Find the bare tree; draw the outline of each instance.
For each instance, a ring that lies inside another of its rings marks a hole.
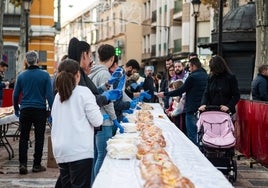
[[[5,6],[6,0],[2,0],[0,3],[0,58],[2,61],[3,47],[3,21],[5,9]]]
[[[16,75],[24,69],[24,62],[26,50],[25,46],[26,42],[25,31],[26,33],[25,21],[26,23],[26,16],[24,12],[23,6],[21,6],[21,13],[22,11],[20,22],[20,35],[19,46],[17,52],[16,71]]]
[[[257,75],[258,71],[258,66],[262,64],[267,64],[268,62],[268,4],[267,0],[256,0],[256,53],[255,64],[254,77]]]

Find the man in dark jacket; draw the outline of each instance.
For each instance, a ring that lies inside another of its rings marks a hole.
[[[253,100],[268,101],[268,65],[266,64],[262,65],[258,68],[258,73],[257,77],[253,80],[252,85],[252,96]]]
[[[26,60],[28,65],[28,69],[19,74],[16,82],[14,91],[13,96],[14,107],[15,113],[19,117],[19,121],[21,126],[20,134],[19,149],[19,164],[20,162],[19,173],[22,174],[28,174],[27,166],[27,162],[28,158],[27,156],[29,136],[32,125],[34,126],[35,140],[34,158],[32,172],[39,172],[47,170],[45,167],[41,165],[43,151],[45,131],[47,117],[46,108],[46,101],[48,101],[49,108],[51,109],[53,101],[53,95],[50,77],[48,73],[42,70],[38,66],[38,53],[34,51],[26,52]],[[22,95],[21,103],[19,107],[19,100],[21,93]]]
[[[187,135],[190,140],[195,144],[197,145],[197,128],[196,124],[197,122],[197,118],[195,114],[197,112],[198,108],[200,105],[204,90],[205,90],[206,85],[208,76],[204,69],[202,68],[200,60],[197,58],[193,58],[189,60],[189,69],[191,73],[189,75],[182,86],[179,88],[173,91],[167,92],[162,92],[158,93],[158,97],[170,96],[171,97],[175,96],[179,96],[186,92],[186,95],[184,111],[186,114],[186,123]]]
[[[154,100],[155,95],[154,97],[154,92],[156,91],[154,79],[153,74],[153,67],[151,66],[147,66],[145,69],[145,78],[143,86],[144,91],[148,91],[148,93],[152,96],[151,99],[145,99],[144,102],[154,102],[155,98]]]

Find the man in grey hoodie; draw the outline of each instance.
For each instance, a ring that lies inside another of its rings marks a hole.
[[[112,137],[113,133],[113,126],[117,126],[120,130],[120,132],[123,132],[123,129],[119,123],[118,123],[114,108],[114,105],[112,101],[111,103],[100,108],[103,115],[108,113],[109,117],[109,118],[105,120],[104,121],[102,125],[102,130],[97,133],[95,137],[95,143],[96,145],[94,155],[95,164],[94,167],[94,179],[98,173],[100,169],[107,152],[106,149],[107,145],[106,142]],[[115,54],[115,50],[113,46],[106,44],[100,46],[98,50],[99,58],[99,64],[96,64],[92,69],[90,75],[89,73],[89,77],[97,87],[101,87],[103,83],[107,83],[111,76],[111,75],[108,69],[113,63]]]

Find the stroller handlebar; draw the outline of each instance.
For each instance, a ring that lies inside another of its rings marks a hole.
[[[213,105],[209,105],[205,107],[205,111],[221,111],[221,107],[219,106]]]
[[[204,108],[206,109],[203,111],[198,110],[198,113],[200,113],[208,111],[218,111],[223,112],[225,111],[222,111],[220,106],[214,105],[208,105]],[[224,113],[226,113],[230,115],[232,115],[232,112],[231,114],[230,110],[229,110]]]

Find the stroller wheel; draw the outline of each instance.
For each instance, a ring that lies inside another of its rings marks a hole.
[[[237,176],[237,163],[236,161],[232,159],[230,162],[231,163],[230,166],[231,167],[228,175],[228,179],[230,182],[230,183],[234,184],[236,182]]]
[[[233,165],[234,169],[233,168],[234,172],[234,181],[238,180],[237,179],[237,164],[236,160],[231,160],[233,161]]]

